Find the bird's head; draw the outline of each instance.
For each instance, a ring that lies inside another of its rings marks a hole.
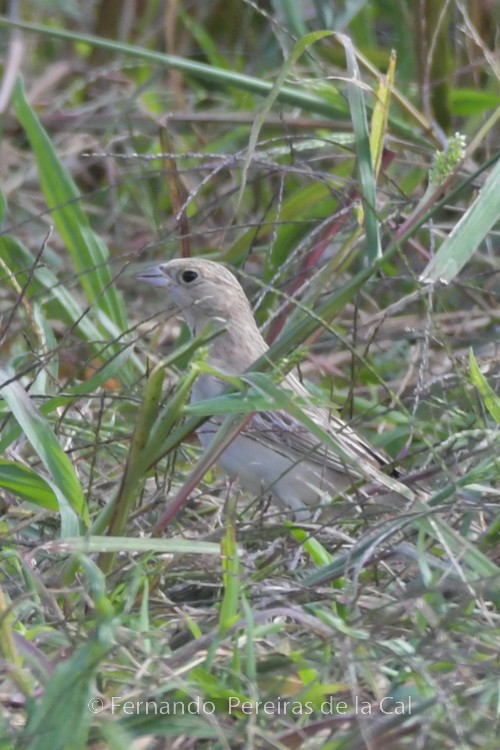
[[[212,321],[220,323],[226,327],[239,320],[250,321],[255,325],[250,306],[241,286],[234,275],[221,264],[202,259],[175,259],[148,269],[138,275],[139,279],[158,287],[165,288],[167,297],[166,306],[168,311],[177,312],[185,319],[193,334],[202,330]]]

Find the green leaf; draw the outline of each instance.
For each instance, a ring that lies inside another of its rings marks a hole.
[[[491,387],[480,370],[471,348],[469,354],[469,363],[471,379],[481,395],[486,408],[494,420],[500,425],[500,399]]]
[[[226,526],[226,532],[221,542],[221,558],[223,577],[224,593],[220,608],[219,623],[220,632],[224,633],[237,621],[239,612],[239,603],[241,583],[241,576],[242,572],[236,539],[235,525],[228,520]]]
[[[38,169],[40,183],[53,220],[71,255],[75,269],[80,276],[82,285],[90,302],[95,304],[104,311],[111,320],[122,329],[126,328],[126,316],[123,301],[112,284],[112,278],[108,266],[109,255],[106,246],[99,236],[94,233],[80,204],[81,196],[75,184],[57,155],[48,136],[25,97],[22,85],[19,81],[15,88],[12,102],[17,116],[27,135],[31,145]]]
[[[265,122],[266,117],[276,100],[278,99],[280,92],[283,88],[289,73],[295,63],[309,46],[317,41],[327,36],[331,36],[332,32],[326,31],[319,31],[304,35],[294,46],[290,54],[283,65],[267,96],[257,112],[251,129],[247,151],[244,164],[242,170],[240,187],[234,213],[236,214],[241,203],[243,195],[245,190],[248,170],[252,162],[257,144],[259,134]]]
[[[83,310],[76,300],[74,295],[61,284],[53,271],[46,265],[42,264],[35,268],[26,290],[29,296],[43,297],[43,307],[48,310],[51,315],[70,325],[76,324],[76,328],[82,336],[90,342],[98,340],[103,337],[95,325],[85,314]],[[29,270],[35,265],[35,257],[23,244],[13,237],[7,235],[0,237],[0,252],[11,273],[15,275],[18,282],[22,287],[27,282]]]
[[[0,459],[0,487],[18,496],[35,504],[53,511],[59,511],[59,506],[56,494],[44,479],[32,469],[16,462],[3,459]]]
[[[475,114],[480,114],[488,110],[492,110],[500,105],[500,96],[494,92],[477,89],[460,88],[462,89],[451,89],[450,94],[450,109],[452,114],[460,116],[469,117]]]
[[[357,162],[364,213],[364,222],[367,244],[367,257],[369,261],[377,260],[382,255],[376,204],[376,181],[370,145],[370,137],[365,102],[365,85],[362,81],[353,44],[349,38],[342,34],[337,34],[338,39],[344,45],[348,71],[351,77],[348,87],[348,94],[351,116],[355,138],[355,143]]]
[[[163,554],[173,554],[220,555],[220,543],[196,540],[196,543],[188,539],[146,538],[99,536],[91,536],[78,536],[49,542],[41,547],[51,553],[67,554],[77,552],[84,554],[89,554],[107,552],[131,552],[144,553],[157,552]]]
[[[500,202],[498,198],[500,191],[500,159],[494,166],[486,179],[478,196],[443,242],[437,252],[421,275],[420,281],[424,283],[434,283],[438,281],[447,284],[453,280],[473,255],[490,230],[500,217]]]
[[[79,530],[75,515],[75,512],[88,523],[88,512],[83,491],[69,459],[60,445],[52,429],[40,413],[22,386],[4,371],[0,369],[0,394],[8,405],[24,433],[46,468],[53,481],[61,515],[62,531],[63,536],[77,535]]]
[[[304,550],[308,553],[316,566],[326,566],[332,562],[332,555],[323,545],[308,532],[287,521],[286,526],[290,527],[291,534],[296,541],[303,546]]]
[[[273,85],[265,80],[211,65],[191,59],[162,53],[139,46],[91,35],[84,34],[53,26],[24,22],[15,22],[0,16],[0,27],[16,27],[54,38],[64,39],[77,44],[87,44],[92,48],[107,50],[116,56],[123,55],[139,59],[142,64],[148,62],[171,69],[182,71],[185,75],[220,88],[229,87],[267,97]],[[300,107],[307,111],[333,118],[344,117],[348,114],[343,97],[328,98],[316,95],[309,90],[304,90],[295,85],[287,85],[280,88],[277,101],[295,107]],[[390,121],[392,129],[404,137],[413,139],[426,146],[428,141],[424,139],[403,121],[391,116]],[[420,126],[423,119],[418,117],[418,112],[403,101]]]
[[[47,395],[53,393],[55,386],[58,382],[59,363],[57,345],[56,339],[53,331],[48,321],[44,315],[39,304],[34,303],[32,307],[34,321],[37,327],[37,331],[39,339],[39,346],[44,353],[50,353],[50,357],[47,357],[44,367],[39,369],[35,377],[35,381],[33,384],[33,391]]]
[[[105,335],[78,303],[73,292],[60,283],[57,277],[48,265],[41,264],[33,271],[26,289],[28,297],[43,298],[41,305],[48,317],[53,317],[74,328],[83,339],[88,342],[92,352],[97,356],[102,355],[104,348],[108,357],[123,350],[118,356],[126,352],[126,362],[121,358],[121,377],[126,379],[130,369],[136,375],[143,372],[143,366],[138,356],[125,346],[110,346],[104,338],[116,338],[123,333],[104,313],[100,319]],[[35,257],[24,245],[11,235],[0,236],[0,255],[14,276],[22,287],[28,280],[28,272],[36,263]]]
[[[127,319],[124,302],[121,295],[113,284],[113,279],[109,269],[109,254],[106,246],[100,237],[93,231],[80,203],[81,196],[74,182],[59,158],[48,136],[25,97],[22,85],[19,81],[15,87],[12,103],[17,116],[30,142],[37,166],[41,188],[57,229],[71,257],[74,268],[90,303],[97,306],[100,313],[99,319],[106,336],[113,338],[120,336],[127,327]],[[132,367],[127,363],[122,372],[123,379],[127,382],[132,381],[137,370],[136,362],[131,360]],[[108,349],[110,353],[116,353],[119,345],[109,345]]]
[[[97,668],[112,646],[113,642],[113,626],[111,622],[100,622],[93,636],[85,645],[78,647],[68,659],[58,663],[48,682],[44,687],[43,697],[39,700],[32,699],[28,704],[28,719],[25,731],[30,738],[29,744],[24,745],[31,750],[67,750],[87,747],[89,730],[95,714],[102,708],[102,702],[97,696],[97,690],[95,684],[95,675]]]

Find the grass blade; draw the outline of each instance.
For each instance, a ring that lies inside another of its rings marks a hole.
[[[500,425],[500,399],[490,386],[480,369],[474,356],[472,348],[469,353],[469,364],[472,381],[478,390],[483,400],[485,406],[494,420]]]
[[[50,487],[44,479],[32,469],[19,463],[3,459],[0,459],[0,486],[18,496],[35,504],[53,511],[59,511],[59,506],[56,494]]]
[[[370,146],[370,137],[365,102],[365,86],[362,82],[355,51],[350,39],[344,35],[338,33],[337,37],[344,47],[345,51],[348,71],[351,77],[348,88],[348,94],[351,116],[355,139],[357,162],[364,215],[364,220],[367,243],[367,257],[369,261],[377,260],[381,255],[381,247],[378,220],[376,208],[376,182],[373,161]]]
[[[71,255],[75,269],[81,276],[81,282],[89,300],[103,310],[113,323],[121,328],[126,328],[126,319],[125,308],[121,297],[112,285],[112,278],[108,268],[109,253],[103,242],[93,231],[79,203],[81,197],[75,184],[58,157],[48,136],[25,97],[22,85],[18,82],[14,94],[13,103],[16,114],[30,141],[37,165],[41,187],[57,228]]]
[[[500,203],[498,199],[500,191],[500,160],[498,160],[487,177],[477,198],[462,217],[455,225],[421,275],[419,280],[425,283],[434,283],[439,281],[447,285],[452,281],[471,258],[492,227],[500,219]]]
[[[52,429],[40,413],[24,389],[4,371],[0,369],[0,393],[9,406],[15,418],[52,478],[61,514],[63,536],[78,534],[75,512],[85,521],[88,522],[88,513],[85,498],[72,464],[61,447]]]

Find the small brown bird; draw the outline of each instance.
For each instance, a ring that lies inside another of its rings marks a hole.
[[[338,417],[332,415],[329,410],[309,403],[301,410],[317,425],[334,438],[351,458],[348,463],[323,443],[295,417],[283,409],[256,412],[218,459],[218,463],[229,476],[238,478],[243,488],[254,494],[272,495],[282,508],[292,510],[296,518],[304,520],[312,516],[312,508],[331,502],[332,497],[345,496],[358,502],[363,496],[359,489],[349,492],[348,488],[371,475],[372,483],[381,487],[386,499],[388,482],[380,480],[379,470],[388,465],[388,460]],[[212,320],[223,326],[223,332],[209,343],[207,364],[222,374],[239,376],[269,349],[259,331],[248,300],[236,277],[221,264],[203,259],[176,259],[146,270],[138,278],[166,290],[166,311],[180,314],[186,321],[193,336],[202,332]],[[218,396],[226,389],[226,382],[211,374],[203,373],[197,379],[192,390],[191,401],[196,402]],[[203,446],[207,448],[224,419],[223,415],[214,415],[199,427],[198,436]],[[301,404],[310,399],[308,391],[291,372],[282,381],[282,388],[300,397]]]

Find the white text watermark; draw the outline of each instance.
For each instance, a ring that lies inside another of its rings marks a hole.
[[[404,701],[387,696],[375,703],[355,696],[353,701],[336,700],[332,697],[320,702],[293,700],[279,697],[275,700],[257,701],[243,700],[236,696],[230,696],[224,702],[207,700],[198,697],[193,699],[162,701],[152,699],[146,700],[138,700],[128,699],[121,696],[112,696],[108,702],[98,696],[89,700],[87,709],[94,714],[104,712],[113,714],[136,715],[196,715],[205,716],[224,713],[231,715],[267,715],[271,716],[282,715],[299,716],[316,714],[321,715],[339,716],[356,715],[366,716],[379,714],[392,715],[412,715],[412,699],[409,695]]]

